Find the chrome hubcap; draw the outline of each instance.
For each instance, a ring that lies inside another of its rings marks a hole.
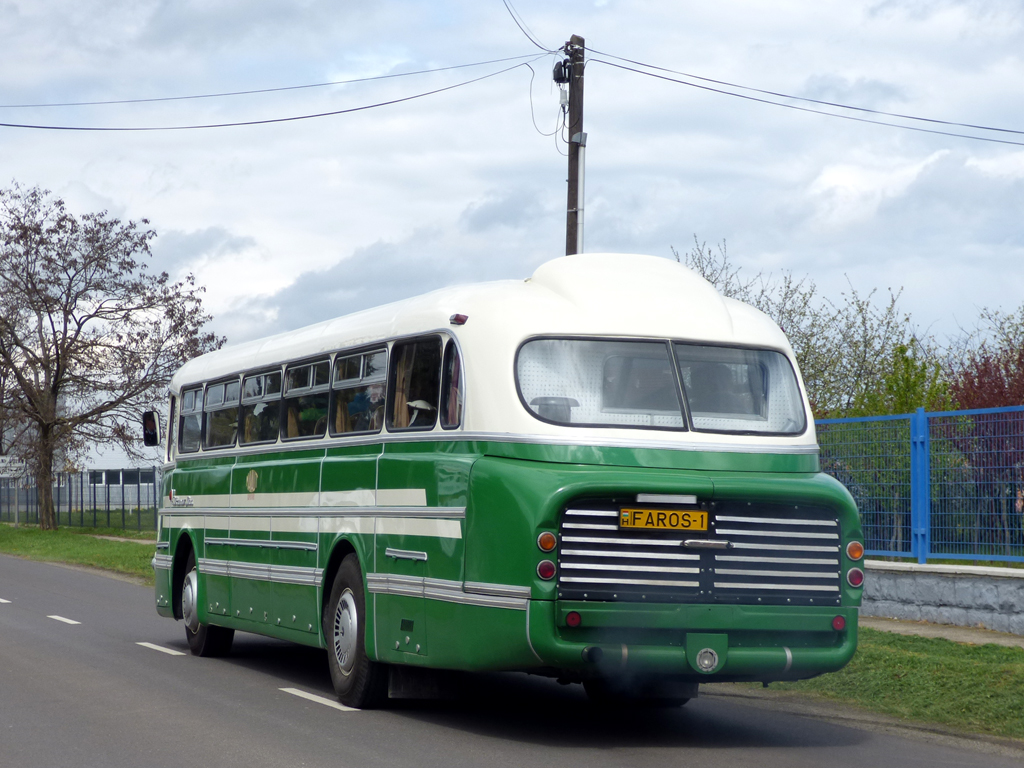
[[[183,583],[181,603],[182,615],[188,629],[194,633],[198,630],[199,626],[197,607],[197,571],[194,567],[186,576]]]
[[[344,674],[349,674],[354,666],[357,646],[358,626],[358,619],[355,601],[351,590],[345,590],[338,604],[333,623],[333,648],[337,663]]]

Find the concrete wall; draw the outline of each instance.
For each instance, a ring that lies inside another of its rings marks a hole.
[[[866,579],[861,615],[911,620],[970,627],[980,627],[1024,636],[1024,569],[978,567],[973,566],[925,565],[865,560]]]

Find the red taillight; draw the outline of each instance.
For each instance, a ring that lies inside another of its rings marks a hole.
[[[847,580],[850,586],[857,588],[861,587],[863,585],[864,577],[863,571],[859,568],[851,568],[847,574]]]
[[[857,541],[852,541],[847,544],[846,550],[847,556],[852,560],[860,560],[864,554],[864,548],[862,543]]]
[[[574,628],[580,626],[582,619],[580,614],[575,611],[571,611],[566,615],[565,620],[568,627]]]
[[[538,537],[537,544],[540,549],[545,552],[550,552],[554,550],[557,544],[556,536],[550,532],[543,532]]]
[[[537,573],[540,578],[545,580],[549,580],[553,578],[556,571],[555,564],[549,560],[542,560],[537,567]]]
[[[845,629],[846,623],[845,617],[841,615],[838,615],[833,618],[832,622],[832,626],[835,631],[841,631]]]
[[[463,325],[468,321],[468,316],[464,314],[453,314],[450,318],[449,323],[455,325]]]

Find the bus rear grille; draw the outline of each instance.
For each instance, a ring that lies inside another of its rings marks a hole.
[[[558,567],[558,594],[561,599],[644,602],[668,602],[838,605],[840,593],[840,530],[837,518],[827,509],[794,506],[721,502],[708,505],[709,533],[619,530],[619,501],[575,503],[564,511],[560,527]]]

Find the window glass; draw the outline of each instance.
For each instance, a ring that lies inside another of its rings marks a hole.
[[[336,368],[335,375],[335,382],[354,380],[358,380],[360,376],[360,366],[361,356],[357,355],[337,359],[335,364]]]
[[[393,346],[387,420],[389,429],[431,429],[436,422],[440,388],[441,340],[437,337],[398,343]]]
[[[454,428],[460,426],[462,415],[461,362],[459,353],[454,341],[449,341],[446,345],[443,364],[442,399],[440,413],[441,427],[446,428]]]
[[[241,410],[241,430],[239,438],[241,444],[246,444],[275,441],[279,435],[280,412],[280,386],[281,376],[280,372],[247,376],[243,384],[244,398]]]
[[[364,366],[363,379],[383,378],[386,372],[387,354],[386,350],[380,350],[380,351],[369,353],[364,356]]]
[[[224,402],[224,384],[208,385],[206,402],[207,408],[218,406]]]
[[[588,340],[577,339],[537,339],[524,344],[517,355],[516,366],[517,381],[524,403],[540,419],[561,424],[676,429],[685,429],[681,402],[668,344],[664,342]]]
[[[217,448],[235,445],[237,431],[239,408],[235,407],[223,408],[207,412],[206,417],[206,427],[204,448]]]
[[[332,407],[331,430],[332,435],[360,432],[375,432],[381,429],[384,412],[386,388],[383,376],[386,365],[386,350],[376,350],[365,354],[340,357],[336,360],[336,375]]]
[[[237,380],[226,384],[225,387],[225,393],[224,400],[225,404],[234,404],[238,402],[239,398],[239,384]]]
[[[202,428],[202,389],[192,389],[184,392],[182,396],[182,409],[179,421],[178,437],[179,441],[179,452],[186,453],[199,451]]]
[[[806,426],[803,404],[795,374],[787,358],[780,352],[676,343],[674,347],[682,382],[694,428],[703,431],[780,434],[797,434],[803,432]]]
[[[326,360],[287,369],[286,374],[286,396],[283,401],[283,411],[280,424],[282,439],[288,439],[318,437],[324,435],[327,430],[329,395],[329,379],[330,363]],[[291,395],[292,390],[302,390],[301,394]]]

